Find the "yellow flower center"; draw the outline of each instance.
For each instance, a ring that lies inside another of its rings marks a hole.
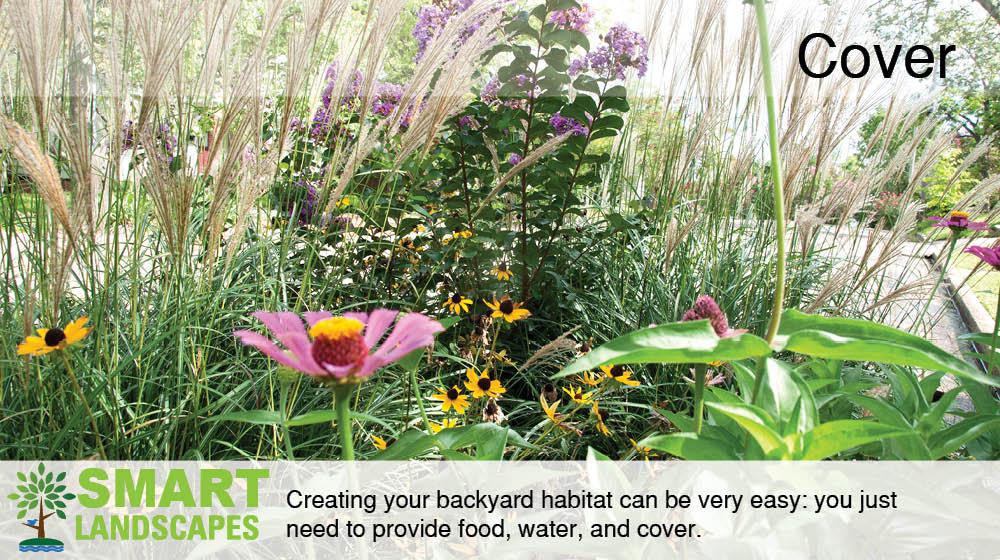
[[[954,211],[950,212],[950,217],[955,218],[967,218],[969,217],[969,213],[961,211]]]
[[[364,324],[355,319],[344,317],[334,317],[319,321],[309,331],[310,336],[314,339],[319,339],[336,340],[347,337],[352,337],[360,334],[364,328]]]

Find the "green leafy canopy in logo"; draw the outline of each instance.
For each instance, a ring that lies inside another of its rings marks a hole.
[[[66,502],[76,498],[75,494],[68,492],[66,485],[62,483],[66,476],[65,472],[56,473],[50,472],[46,473],[44,464],[39,464],[36,471],[18,472],[17,477],[21,484],[17,485],[17,491],[8,495],[8,499],[17,502],[18,514],[16,518],[20,520],[27,517],[30,512],[38,512],[38,523],[42,523],[44,519],[54,514],[61,519],[67,519],[64,510],[67,506]],[[49,510],[47,515],[44,510]]]

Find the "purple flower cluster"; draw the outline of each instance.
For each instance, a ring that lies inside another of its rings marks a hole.
[[[523,161],[523,157],[517,153],[513,153],[508,157],[508,162],[511,166],[515,166],[519,164]]]
[[[286,203],[286,210],[291,218],[297,219],[297,222],[301,225],[311,224],[315,215],[318,198],[317,181],[312,181],[300,179],[294,183],[294,194]],[[296,215],[296,204],[298,206]]]
[[[588,134],[588,127],[572,118],[566,117],[557,112],[550,118],[549,123],[553,128],[557,134],[561,135],[566,133],[570,133],[574,135],[585,136]]]
[[[644,76],[647,70],[648,60],[648,44],[645,38],[638,33],[629,29],[622,23],[611,28],[603,37],[604,44],[584,57],[573,61],[568,71],[572,76],[591,69],[602,77],[609,79],[624,79],[626,70],[630,68],[636,69],[639,77]]]
[[[337,64],[331,64],[326,71],[327,83],[323,91],[321,107],[314,113],[309,134],[314,140],[321,141],[340,133],[345,115],[356,115],[362,105],[363,76],[360,71],[355,70],[350,81],[337,100],[333,99],[338,73]],[[371,114],[377,117],[389,117],[398,106],[404,95],[404,86],[387,82],[376,84],[371,104]],[[412,107],[402,117],[400,126],[404,129],[408,126],[412,115]],[[298,130],[298,125],[293,122],[292,130]]]
[[[450,19],[468,9],[472,4],[474,0],[434,0],[431,4],[421,7],[417,13],[417,21],[410,34],[417,40],[417,50],[414,60],[418,61],[422,58],[430,44],[440,31],[444,29]],[[477,30],[479,25],[473,25],[462,31],[461,40],[463,42]]]
[[[553,24],[558,28],[576,31],[585,33],[588,25],[593,17],[593,13],[587,4],[582,3],[579,7],[556,11],[551,14],[548,22]]]

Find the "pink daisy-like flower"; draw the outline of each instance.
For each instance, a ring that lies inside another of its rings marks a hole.
[[[684,321],[693,321],[707,319],[711,322],[713,329],[719,337],[724,338],[735,336],[747,332],[747,329],[730,329],[727,317],[715,300],[710,296],[706,295],[702,295],[697,298],[693,308],[685,312],[681,320]]]
[[[969,214],[966,212],[952,211],[946,217],[932,216],[927,218],[935,222],[934,227],[943,228],[949,228],[955,232],[959,232],[963,230],[984,231],[989,229],[989,224],[985,222],[976,222],[968,220]]]
[[[373,374],[377,370],[401,359],[416,349],[433,345],[435,334],[445,330],[441,324],[420,313],[408,313],[396,320],[399,311],[379,309],[369,313],[350,312],[337,317],[328,312],[308,312],[304,314],[309,330],[295,312],[256,312],[252,315],[263,323],[283,348],[267,337],[254,331],[239,330],[234,333],[244,344],[255,347],[270,358],[285,366],[309,375],[342,383],[357,383]],[[395,321],[395,328],[383,339]]]
[[[1000,272],[1000,243],[991,248],[980,246],[973,246],[966,248],[964,252],[975,255],[987,264]]]

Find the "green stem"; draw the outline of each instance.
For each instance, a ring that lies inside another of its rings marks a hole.
[[[704,391],[706,382],[707,368],[707,364],[697,364],[695,367],[695,383],[694,406],[694,430],[696,434],[700,434],[703,422],[704,408]]]
[[[1000,357],[1000,347],[998,347],[998,334],[1000,334],[1000,293],[998,293],[996,314],[995,315],[995,324],[991,340],[991,347],[988,353],[990,357],[988,361],[991,371],[995,368],[1000,368],[1000,360],[997,359]]]
[[[350,400],[353,393],[357,386],[356,384],[345,383],[347,384],[339,384],[334,388],[335,400],[334,406],[335,410],[338,430],[340,434],[342,449],[342,460],[349,461],[355,460],[354,453],[353,438],[351,422]]]
[[[765,0],[754,0],[760,47],[763,76],[766,98],[773,192],[776,227],[777,257],[775,280],[775,290],[766,338],[769,343],[773,342],[780,325],[785,290],[786,262],[786,228],[783,189],[777,126],[777,119],[771,61],[771,53],[765,6]]]
[[[79,383],[65,351],[60,351],[59,353],[62,359],[71,382],[80,399],[89,418],[95,437],[101,458],[105,460],[108,458],[104,448],[99,430],[93,413]]]
[[[288,419],[287,400],[290,384],[287,380],[282,379],[280,382],[279,395],[279,403],[281,411],[282,423],[281,421],[282,434],[286,451],[286,455],[289,460],[295,461],[288,424]]]

